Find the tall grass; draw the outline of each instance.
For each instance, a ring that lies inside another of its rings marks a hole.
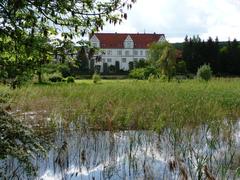
[[[28,85],[16,90],[10,90],[12,111],[19,110],[22,112],[27,112],[31,111],[38,112],[44,112],[51,117],[59,114],[63,118],[65,123],[70,122],[80,122],[80,126],[84,124],[90,129],[111,130],[144,129],[149,129],[160,130],[164,127],[173,125],[180,127],[184,125],[193,126],[204,123],[210,124],[215,124],[222,123],[224,119],[236,119],[240,113],[240,79],[215,79],[209,82],[202,82],[195,80],[187,80],[180,83],[173,81],[169,83],[157,81],[151,82],[145,81],[125,80],[103,81],[98,84],[93,84],[92,81],[79,81],[73,84],[64,84],[64,83],[45,85]]]

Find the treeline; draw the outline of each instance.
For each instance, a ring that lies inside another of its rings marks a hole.
[[[209,64],[211,67],[214,74],[220,76],[235,76],[240,75],[240,44],[235,38],[233,41],[229,41],[225,43],[219,42],[218,38],[213,40],[210,36],[207,41],[201,40],[198,36],[190,38],[186,37],[182,49],[182,58],[186,63],[188,73],[196,73],[199,67],[204,64]]]

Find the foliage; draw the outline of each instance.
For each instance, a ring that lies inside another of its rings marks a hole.
[[[127,18],[126,10],[131,8],[135,0],[128,1],[116,0],[108,0],[103,2],[91,0],[83,1],[67,1],[63,0],[53,1],[47,0],[43,1],[21,0],[14,1],[10,0],[0,1],[0,64],[2,72],[0,73],[2,78],[14,78],[17,76],[21,76],[23,72],[32,73],[30,74],[37,73],[39,82],[42,82],[42,66],[50,62],[54,57],[63,63],[72,59],[71,56],[76,53],[75,43],[73,41],[74,38],[82,36],[89,33],[93,33],[103,28],[105,22],[116,24]],[[61,32],[63,39],[57,39],[56,35]],[[87,44],[80,40],[79,44]]]
[[[55,74],[51,74],[49,78],[49,81],[54,82],[59,82],[63,81],[63,76],[62,78],[61,74],[57,73],[53,73]]]
[[[80,49],[77,54],[77,64],[79,68],[80,72],[81,72],[85,73],[89,71],[89,59],[91,58],[89,58],[87,53],[86,50],[87,47],[83,46],[81,47],[80,48]]]
[[[99,74],[95,73],[94,73],[92,77],[93,83],[95,84],[101,81],[101,76]]]
[[[148,56],[147,59],[151,65],[152,64],[153,66],[157,66],[157,60],[158,62],[160,58],[163,53],[163,50],[166,49],[164,48],[169,46],[171,45],[167,42],[155,42],[157,43],[152,43],[149,48],[148,52]]]
[[[152,82],[157,79],[159,78],[155,75],[154,74],[150,74],[148,77],[148,81],[151,82]]]
[[[160,58],[157,62],[157,65],[160,69],[161,74],[167,76],[169,81],[175,74],[176,72],[176,53],[175,48],[171,45],[169,43],[165,42],[164,45],[166,46],[164,46],[160,56]]]
[[[71,76],[70,76],[68,77],[67,78],[67,83],[74,83],[75,82],[75,78]]]
[[[139,79],[149,79],[147,78],[151,75],[154,75],[156,78],[159,74],[159,70],[153,66],[148,66],[144,68],[136,68],[131,71],[129,75],[130,78]]]
[[[111,65],[108,67],[109,73],[115,73],[116,71],[116,67],[113,65]]]
[[[176,63],[176,73],[178,74],[185,75],[187,72],[186,62],[182,60]]]
[[[134,64],[134,68],[145,68],[145,67],[149,66],[149,62],[144,59],[139,59],[139,61],[135,61]]]
[[[58,67],[58,71],[61,73],[62,77],[67,78],[65,77],[71,76],[71,73],[70,68],[68,64],[64,63],[65,64],[60,64]]]
[[[145,68],[135,68],[137,69],[133,69],[129,74],[130,79],[131,78],[138,79],[145,79]]]
[[[1,128],[0,135],[1,139],[0,144],[0,159],[2,160],[8,157],[9,156],[17,159],[21,165],[25,168],[26,172],[30,175],[35,175],[36,173],[36,167],[35,169],[33,162],[32,164],[31,158],[33,158],[41,153],[41,154],[45,153],[45,149],[44,148],[41,144],[41,139],[36,136],[33,131],[33,130],[28,127],[24,125],[0,108],[0,130]]]
[[[198,37],[193,36],[192,38],[188,38],[186,35],[185,41],[183,45],[183,58],[186,63],[187,68],[188,72],[196,74],[197,71],[200,66],[204,64],[211,64],[211,67],[214,74],[221,75],[240,75],[239,66],[240,52],[240,48],[239,43],[235,38],[233,41],[223,42],[219,42],[217,37],[214,41],[210,36],[209,38],[206,42]]]
[[[197,77],[203,80],[208,81],[211,79],[212,75],[212,71],[210,65],[208,65],[204,64],[203,66],[199,67],[199,68],[197,72]]]

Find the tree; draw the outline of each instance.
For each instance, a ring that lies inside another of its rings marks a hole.
[[[150,63],[151,64],[155,66],[156,66],[157,61],[159,60],[162,54],[165,47],[169,45],[169,43],[167,42],[155,42],[157,43],[152,43],[149,48],[148,53],[148,60]]]
[[[203,80],[208,81],[211,79],[212,75],[212,71],[210,65],[207,65],[205,64],[200,67],[199,68],[197,72],[197,77]]]
[[[61,32],[65,42],[71,40],[75,37],[83,36],[88,33],[92,33],[102,28],[106,21],[114,24],[122,22],[122,19],[127,19],[126,9],[131,9],[132,5],[136,0],[109,0],[105,1],[85,0],[81,1],[77,0],[59,0],[55,1],[49,0],[5,0],[0,2],[0,41],[4,41],[4,42],[0,49],[1,58],[0,56],[1,65],[6,69],[10,69],[14,67],[19,70],[19,74],[27,70],[32,70],[28,64],[31,60],[31,65],[37,67],[41,64],[45,63],[45,61],[49,61],[48,57],[53,55],[53,48],[47,48],[43,49],[42,47],[52,46],[54,48],[54,44],[50,42],[53,36]],[[40,46],[35,46],[32,44],[39,43],[35,41],[46,42]],[[38,74],[40,75],[42,71],[37,70]],[[24,66],[25,67],[19,69],[19,65]],[[64,57],[64,50],[61,56]],[[26,61],[26,65],[22,63]],[[37,53],[40,56],[36,56]]]
[[[88,73],[89,67],[89,61],[86,50],[86,47],[82,46],[84,47],[81,47],[77,54],[77,64],[79,68],[80,72],[86,73],[87,71]]]
[[[148,60],[151,66],[158,68],[159,68],[162,75],[166,75],[168,78],[169,81],[175,72],[176,58],[176,53],[175,49],[170,43],[166,42],[161,42],[159,43],[154,43],[150,46],[149,51]]]
[[[162,75],[164,75],[168,77],[168,82],[172,78],[176,71],[176,52],[173,46],[169,44],[166,44],[166,48],[165,46],[162,52],[162,56],[161,54],[159,61],[158,59],[157,63],[160,69]]]

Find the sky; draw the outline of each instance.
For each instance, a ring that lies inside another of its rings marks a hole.
[[[199,35],[201,39],[206,39],[210,36],[215,39],[216,35],[220,41],[232,40],[235,38],[240,40],[240,0],[137,0],[130,11],[128,11],[128,19],[124,21],[121,25],[116,25],[116,26],[108,24],[105,25],[102,32],[133,33],[158,33],[165,34],[166,38],[169,42],[183,42],[186,35],[190,37],[194,35]]]

